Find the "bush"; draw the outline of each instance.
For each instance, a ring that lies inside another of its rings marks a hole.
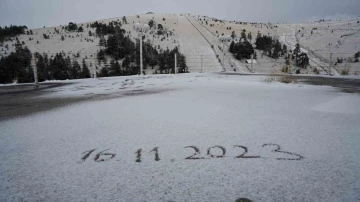
[[[313,71],[315,74],[319,74],[320,73],[318,69],[315,67]]]
[[[341,75],[348,75],[349,73],[350,68],[345,68],[341,70]]]
[[[287,76],[283,76],[279,77],[278,82],[285,83],[297,83],[297,79],[293,78],[290,78],[292,77],[285,75]]]
[[[289,66],[283,66],[281,70],[281,72],[286,73],[288,73],[289,68],[287,67]]]
[[[271,83],[276,81],[276,77],[274,76],[269,76],[263,80],[262,81],[267,83]]]
[[[354,57],[357,58],[359,58],[360,56],[360,51],[356,53],[355,53]]]

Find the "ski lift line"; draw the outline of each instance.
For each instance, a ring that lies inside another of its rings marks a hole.
[[[212,46],[212,45],[209,41],[197,27],[191,22],[187,16],[185,16],[186,18],[193,27],[199,32],[201,36],[203,36],[206,41],[207,41],[210,46]],[[222,62],[221,65],[224,70],[224,66]],[[215,55],[216,55],[216,53],[214,49],[211,50],[213,50]]]

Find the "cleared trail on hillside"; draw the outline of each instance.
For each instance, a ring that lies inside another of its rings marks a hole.
[[[219,62],[215,54],[210,45],[207,41],[192,24],[188,20],[185,16],[179,16],[179,24],[180,28],[178,31],[181,52],[186,56],[186,62],[190,72],[218,72],[222,71],[222,66]]]
[[[228,45],[223,45],[223,44],[219,42],[218,37],[193,17],[188,17],[188,19],[208,42],[211,45],[209,46],[213,45],[213,49],[215,53],[219,58],[223,67],[223,71],[229,71],[231,72],[235,70],[242,73],[249,73],[250,71],[249,69],[245,67],[237,60],[235,58],[228,50]]]

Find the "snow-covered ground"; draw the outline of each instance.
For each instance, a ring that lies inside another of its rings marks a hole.
[[[0,122],[0,201],[174,201],[232,201],[244,197],[256,201],[358,201],[360,197],[360,160],[358,156],[360,149],[360,96],[356,94],[345,94],[331,87],[296,84],[266,83],[261,76],[235,76],[211,74],[188,74],[184,75],[138,76],[79,80],[69,85],[45,90],[45,95],[37,99],[77,97],[96,95],[110,98],[79,103],[54,110]],[[258,156],[261,158],[241,158],[245,146],[249,150],[244,156]],[[196,146],[201,154],[193,155],[194,159],[185,159],[194,154]],[[210,154],[221,156],[224,151],[224,158],[212,158]],[[136,162],[139,153],[141,162]]]

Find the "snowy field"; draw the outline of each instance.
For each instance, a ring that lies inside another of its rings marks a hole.
[[[189,74],[184,75],[165,75],[120,77],[79,80],[72,84],[47,90],[39,99],[62,98],[97,96],[104,98],[74,104],[53,110],[7,120],[0,123],[0,201],[234,201],[239,198],[246,198],[256,201],[360,201],[360,135],[360,94],[346,94],[331,87],[300,84],[265,83],[262,76],[236,76],[213,74]]]

